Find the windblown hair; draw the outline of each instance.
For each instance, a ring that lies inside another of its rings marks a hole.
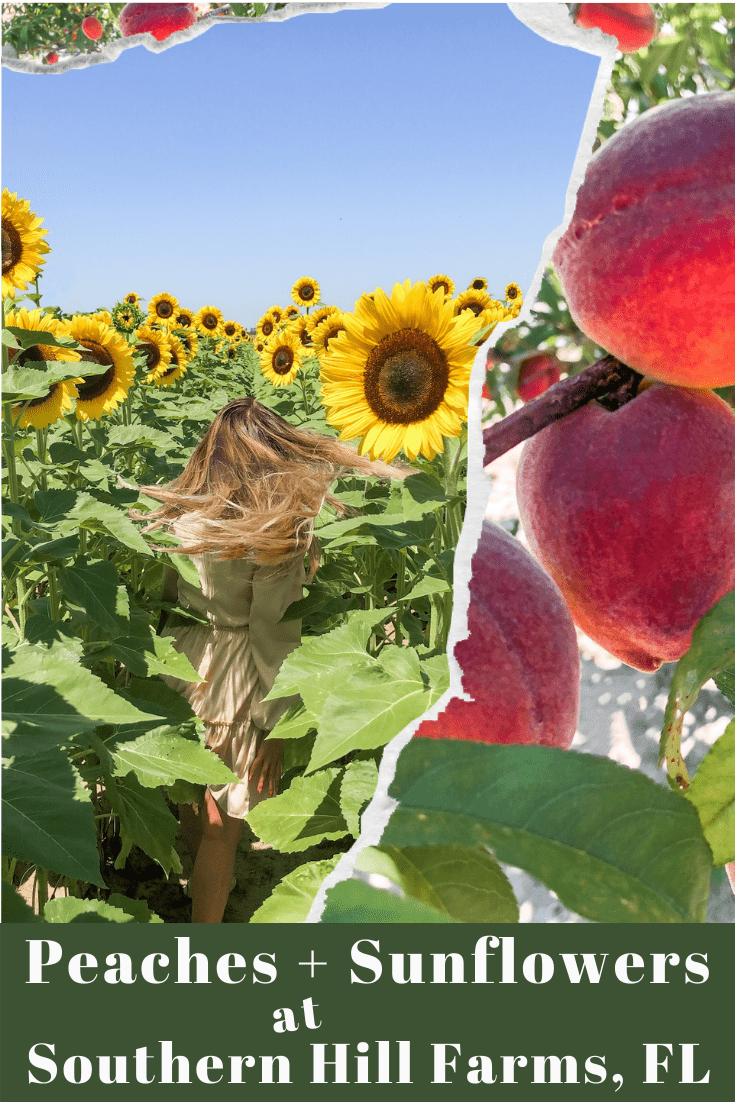
[[[328,490],[336,478],[352,472],[384,479],[403,478],[412,473],[411,467],[391,466],[359,456],[355,449],[314,431],[296,428],[250,396],[234,400],[220,410],[180,476],[165,486],[141,486],[140,491],[163,502],[160,508],[147,514],[131,510],[132,518],[147,521],[145,532],[182,521],[177,527],[180,537],[192,536],[175,549],[165,547],[169,553],[201,554],[208,551],[223,559],[246,558],[261,564],[279,564],[308,551],[312,576],[319,564],[319,545],[313,531],[314,520],[326,500],[342,515],[348,510]]]

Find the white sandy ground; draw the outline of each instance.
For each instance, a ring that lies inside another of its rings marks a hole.
[[[581,664],[581,704],[579,726],[572,747],[582,752],[608,756],[619,763],[639,770],[660,783],[665,784],[664,773],[657,768],[658,743],[668,691],[674,665],[669,663],[653,674],[640,673],[616,659],[578,630]],[[706,684],[693,709],[685,718],[685,736],[682,747],[690,772],[694,770],[705,754],[733,717],[732,707],[711,681]],[[506,868],[521,906],[520,922],[546,922],[569,923],[585,921],[561,905],[555,896],[523,871]],[[518,519],[515,480],[522,444],[494,462],[488,470],[491,487],[486,516],[498,524]],[[717,872],[718,882],[714,883],[707,917],[710,922],[735,922],[735,901],[723,873]],[[523,531],[519,528],[518,537],[524,542]]]

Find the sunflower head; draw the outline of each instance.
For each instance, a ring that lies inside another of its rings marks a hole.
[[[481,291],[487,291],[488,283],[484,277],[478,277],[473,279],[469,285],[468,290]]]
[[[35,279],[45,261],[43,255],[51,250],[43,239],[48,232],[40,228],[43,221],[30,211],[29,200],[17,200],[17,193],[11,193],[5,188],[2,193],[2,297],[14,296],[16,290],[26,290],[29,283]]]
[[[340,430],[340,439],[360,439],[359,452],[390,461],[401,448],[412,461],[420,454],[430,459],[444,447],[443,436],[459,436],[467,414],[469,378],[475,351],[469,342],[477,327],[474,315],[454,316],[451,302],[422,283],[411,286],[410,281],[395,285],[390,298],[378,287],[372,300],[364,296],[356,305],[355,313],[344,315],[345,332],[337,339],[320,370],[328,422]]]
[[[222,336],[222,332],[224,321],[223,315],[219,309],[213,306],[205,306],[200,309],[194,317],[194,324],[201,335],[219,338]]]
[[[241,328],[237,322],[230,320],[223,322],[223,335],[229,340],[235,339],[239,334]]]
[[[276,332],[278,322],[270,309],[259,320],[256,327],[256,336],[265,342]]]
[[[323,356],[329,352],[332,344],[340,333],[345,331],[344,316],[339,310],[330,314],[319,322],[312,330],[311,334],[314,350],[318,355]]]
[[[52,384],[46,395],[13,407],[13,418],[19,418],[18,423],[21,428],[31,427],[42,428],[53,423],[72,410],[77,393],[74,378]],[[36,345],[24,350],[8,348],[9,360],[17,366],[31,365],[45,361],[79,362],[81,358],[80,351],[48,345]],[[63,332],[63,324],[51,315],[43,313],[40,308],[31,310],[21,309],[7,313],[5,321],[6,325],[31,331],[44,332],[57,336]]]
[[[289,330],[285,330],[274,335],[270,340],[266,342],[260,354],[260,361],[263,374],[275,386],[283,386],[291,384],[295,379],[301,366],[301,345],[296,334]]]
[[[130,305],[139,306],[140,301],[139,297],[136,292],[131,292],[124,296],[124,302]]]
[[[522,301],[522,291],[517,283],[511,282],[506,286],[504,294],[506,301],[512,304]]]
[[[454,293],[455,285],[453,281],[447,275],[439,274],[430,278],[428,282],[428,290],[433,293],[443,294],[445,298],[451,298]]]
[[[298,306],[294,305],[290,305],[284,309],[283,317],[284,321],[288,321],[300,316],[300,312]]]
[[[173,385],[187,370],[189,358],[182,342],[175,335],[168,335],[167,339],[170,358],[167,364],[152,372],[146,378],[145,382],[150,382],[159,387],[167,387]]]
[[[294,303],[298,306],[312,307],[320,300],[320,288],[318,283],[313,279],[309,277],[301,277],[293,286],[291,290],[291,296]]]
[[[148,315],[150,320],[166,325],[173,325],[175,321],[178,310],[178,303],[177,299],[166,293],[159,293],[149,300],[148,311]]]
[[[111,313],[112,324],[119,332],[126,333],[131,333],[143,323],[144,317],[142,312],[136,304],[131,304],[124,301],[115,305]]]
[[[309,315],[308,323],[312,332],[324,319],[335,313],[341,313],[337,307],[332,305],[329,305],[318,308],[314,313]]]
[[[169,366],[171,358],[171,347],[169,334],[148,325],[143,325],[136,331],[135,350],[145,356],[146,382],[150,381],[157,374]]]
[[[457,296],[453,303],[453,308],[455,315],[468,311],[478,317],[487,309],[493,305],[493,301],[485,291],[469,289]]]
[[[311,334],[312,328],[308,315],[301,315],[291,323],[291,329],[297,336],[302,347],[307,349],[312,347],[313,343]]]
[[[98,320],[82,315],[76,315],[70,320],[62,323],[62,331],[73,337],[86,350],[81,353],[82,361],[104,365],[105,371],[100,374],[83,376],[83,365],[80,369],[83,378],[76,381],[79,396],[76,405],[76,417],[82,420],[98,419],[115,408],[124,400],[133,381],[135,372],[131,347],[112,327]]]
[[[179,307],[175,314],[174,323],[174,327],[177,328],[188,329],[194,326],[195,322],[195,315],[190,311],[183,308]]]

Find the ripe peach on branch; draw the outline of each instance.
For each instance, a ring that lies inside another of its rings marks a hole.
[[[515,538],[498,526],[486,521],[472,563],[468,617],[469,636],[457,643],[454,653],[463,671],[462,685],[473,701],[454,698],[436,720],[422,722],[416,733],[418,737],[460,739],[493,743],[524,743],[570,748],[578,719],[580,667],[576,636],[570,614],[556,585]]]
[[[183,3],[131,3],[125,5],[119,16],[119,25],[122,36],[127,37],[143,33],[150,33],[160,42],[172,34],[193,24],[196,19],[195,5]]]
[[[586,335],[630,368],[662,381],[690,387],[716,388],[735,384],[735,91],[699,94],[651,108],[606,141],[590,160],[570,224],[557,245],[552,258],[573,319]]]
[[[649,45],[656,38],[657,24],[656,16],[651,5],[640,3],[580,3],[573,5],[573,17],[576,24],[584,29],[597,28],[617,39],[619,51],[623,53],[631,53]]]

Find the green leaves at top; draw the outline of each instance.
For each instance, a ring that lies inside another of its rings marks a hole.
[[[393,894],[388,891],[376,888],[357,879],[349,879],[339,883],[328,891],[326,905],[320,920],[324,923],[450,923],[454,921],[445,912],[412,898]]]
[[[705,836],[712,850],[714,865],[723,865],[735,860],[735,720],[733,720],[701,763],[686,795],[697,809]]]
[[[686,787],[690,779],[681,752],[681,739],[684,716],[693,705],[706,681],[735,664],[735,590],[724,596],[699,622],[694,629],[691,646],[677,664],[672,680],[666,708],[660,744],[659,765],[666,764],[672,787]]]
[[[526,870],[547,885],[566,906],[594,922],[706,922],[711,856],[694,810],[685,798],[607,759],[539,746],[500,746],[444,740],[413,739],[401,754],[390,794],[400,801],[383,835],[380,845],[421,846],[429,845],[486,845],[499,860]]]

